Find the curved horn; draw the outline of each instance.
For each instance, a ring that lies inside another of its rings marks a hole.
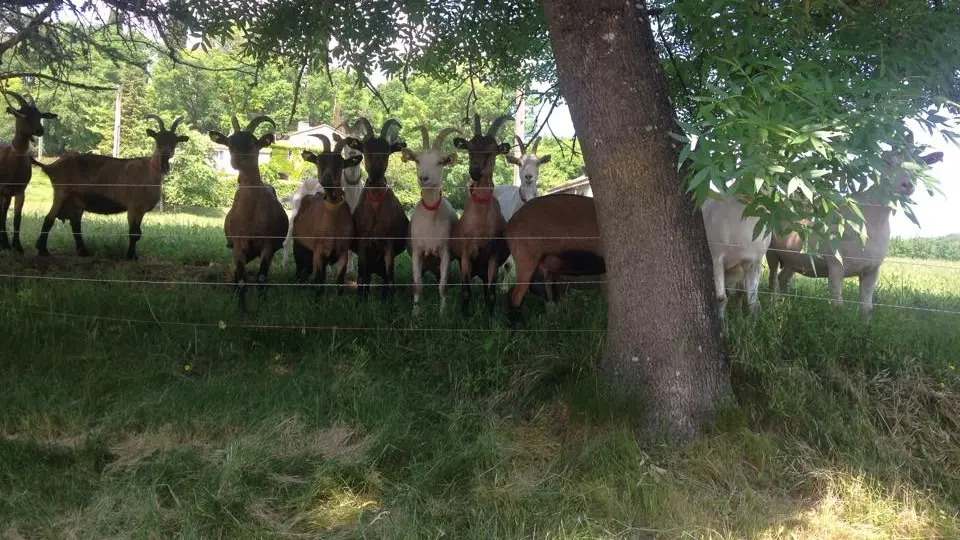
[[[526,154],[526,146],[523,140],[518,136],[516,135],[514,136],[518,144],[521,151],[521,154]]]
[[[534,140],[532,144],[530,153],[536,155],[537,151],[538,145],[541,139],[541,137],[537,136]]]
[[[383,125],[381,129],[380,138],[384,139],[389,141],[388,137],[391,132],[391,127],[395,125],[398,130],[401,129],[401,125],[397,119],[391,118],[386,121]]]
[[[145,116],[144,114],[144,119],[152,119],[156,120],[157,123],[160,131],[166,131],[165,126],[163,121],[158,115],[152,114],[146,114]]]
[[[491,125],[487,133],[487,136],[495,138],[505,122],[506,122],[514,118],[510,115],[502,115],[494,120]]]
[[[474,118],[474,136],[477,137],[482,136],[481,126],[479,113],[475,113]]]
[[[418,126],[421,133],[422,141],[422,149],[426,149],[430,147],[429,140],[429,136],[427,126],[423,125]]]
[[[232,128],[235,134],[241,131],[242,131],[238,120],[236,115],[232,115],[231,120],[232,124]]]
[[[327,153],[331,151],[331,144],[329,139],[326,135],[322,134],[311,134],[311,136],[315,137],[321,140],[324,148],[324,152]]]
[[[178,116],[174,121],[170,127],[170,131],[175,133],[180,123],[183,119],[183,116]]]
[[[4,90],[3,93],[8,95],[14,98],[19,104],[21,108],[25,108],[30,106],[26,99],[19,94],[15,92],[7,90]]]
[[[438,134],[434,142],[433,147],[434,150],[439,151],[442,149],[443,142],[448,135],[452,133],[460,133],[459,129],[451,127],[448,127],[441,130]]]
[[[248,124],[244,131],[253,134],[257,127],[262,123],[266,122],[270,123],[272,127],[276,128],[275,122],[268,116],[264,115],[260,115],[251,120]]]
[[[354,126],[354,130],[358,125],[362,126],[365,131],[365,137],[374,137],[374,130],[368,119],[364,117],[358,117],[355,121]]]
[[[359,140],[353,137],[348,136],[340,139],[336,142],[333,152],[340,154],[346,146],[356,144],[354,143],[359,143]]]

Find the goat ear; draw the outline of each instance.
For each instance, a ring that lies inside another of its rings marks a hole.
[[[540,156],[538,158],[538,164],[541,165],[545,164],[550,162],[551,158],[551,155],[547,154],[548,155]]]
[[[214,131],[209,131],[208,134],[212,142],[226,146],[228,145],[228,138],[220,132]]]
[[[41,114],[41,118],[48,119],[59,119],[58,115],[54,113],[49,112],[45,112]]]
[[[147,129],[146,132],[146,134],[150,137],[155,139],[158,134],[157,133],[157,132],[151,129]]]
[[[456,148],[466,150],[467,148],[467,142],[464,138],[456,137],[458,138],[454,138],[453,143]]]
[[[501,143],[497,148],[499,154],[508,154],[510,151],[510,145],[507,143]]]
[[[506,154],[505,159],[509,164],[518,165],[520,164],[519,160],[514,155],[510,154]]]
[[[353,156],[344,160],[344,168],[354,167],[360,164],[363,158],[362,154],[361,155]]]
[[[401,153],[401,161],[405,163],[409,161],[413,161],[416,162],[417,157],[416,153],[408,148],[404,148]]]
[[[390,148],[390,153],[394,153],[400,151],[401,151],[406,148],[406,143],[402,141],[398,141],[398,142],[393,143]]]
[[[309,151],[303,151],[301,154],[302,159],[309,162],[314,163],[316,163],[317,157],[313,152]]]
[[[448,154],[441,159],[440,164],[442,166],[452,166],[456,164],[457,158],[457,153],[453,152]]]
[[[257,140],[257,144],[260,148],[264,148],[271,145],[275,140],[275,135],[272,133],[266,133]]]
[[[177,142],[180,143],[184,143],[188,141],[189,141],[189,137],[182,135],[177,137]]]

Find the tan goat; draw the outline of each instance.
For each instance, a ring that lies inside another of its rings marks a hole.
[[[319,285],[317,295],[322,294],[325,282],[327,266],[336,262],[336,277],[338,285],[338,294],[343,292],[346,270],[354,228],[353,218],[340,181],[344,170],[357,165],[363,160],[362,155],[355,155],[345,159],[342,154],[346,146],[359,147],[359,140],[352,138],[339,139],[332,151],[329,140],[325,135],[315,134],[323,142],[323,152],[318,154],[308,151],[302,153],[303,159],[316,165],[322,193],[307,195],[301,200],[299,210],[292,225],[295,258],[298,279],[305,280],[313,273],[314,283]]]
[[[20,240],[20,231],[25,190],[32,177],[32,166],[30,152],[30,144],[36,138],[44,135],[43,119],[58,119],[57,115],[49,112],[41,112],[20,95],[10,91],[3,91],[17,101],[19,108],[7,106],[7,112],[15,117],[15,130],[12,144],[0,146],[0,218],[0,249],[5,250],[11,249],[6,226],[6,220],[11,200],[15,199],[13,223],[13,239],[12,248],[22,254],[23,250]]]
[[[141,224],[145,214],[153,209],[161,200],[163,176],[169,172],[170,162],[177,144],[188,141],[188,137],[175,134],[182,117],[177,117],[168,131],[159,115],[145,115],[158,123],[159,131],[147,129],[146,134],[155,140],[152,156],[124,159],[86,153],[65,155],[50,165],[39,165],[49,177],[54,189],[54,196],[51,208],[44,220],[36,247],[41,256],[49,255],[47,244],[49,232],[57,219],[70,220],[77,252],[81,256],[89,255],[81,234],[81,220],[84,212],[107,215],[126,212],[129,229],[129,242],[126,259],[137,260],[136,245],[141,236]]]
[[[383,299],[389,298],[393,292],[395,257],[406,251],[409,221],[398,199],[386,182],[385,175],[391,154],[403,150],[407,144],[399,139],[393,129],[400,130],[400,123],[392,118],[384,123],[377,137],[367,118],[359,117],[355,123],[364,129],[364,137],[361,141],[364,166],[368,177],[364,188],[365,194],[354,211],[355,236],[354,249],[358,255],[358,299],[364,299],[368,296],[372,273],[383,277]]]
[[[238,294],[238,306],[241,311],[245,311],[246,264],[259,257],[260,261],[257,277],[257,284],[266,284],[271,263],[276,251],[281,249],[288,226],[288,217],[272,186],[263,184],[258,162],[259,150],[272,144],[275,138],[273,133],[269,132],[258,138],[253,133],[261,123],[267,122],[274,126],[275,122],[267,116],[257,116],[243,129],[234,115],[232,121],[233,133],[228,137],[217,131],[210,131],[209,136],[213,142],[227,146],[231,157],[231,166],[238,171],[238,188],[231,207],[225,218],[224,230],[228,245],[231,249],[235,269],[234,280]],[[264,291],[261,287],[261,299]]]
[[[461,310],[466,313],[469,307],[471,280],[477,276],[485,285],[485,297],[488,311],[494,310],[497,272],[510,254],[503,236],[506,228],[506,223],[497,200],[494,196],[493,174],[497,156],[509,152],[510,144],[498,143],[496,137],[505,122],[513,118],[509,115],[503,115],[494,120],[485,135],[481,130],[480,117],[474,114],[474,135],[469,141],[462,138],[453,139],[455,147],[469,152],[469,174],[472,181],[468,187],[469,196],[464,203],[463,213],[451,232],[451,246],[455,255],[459,258],[461,283]]]

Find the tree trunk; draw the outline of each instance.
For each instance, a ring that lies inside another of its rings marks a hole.
[[[666,83],[655,50],[650,24],[635,3],[618,0],[544,0],[545,15],[556,60],[561,91],[569,104],[572,120],[580,140],[594,195],[605,254],[608,284],[608,327],[601,367],[601,374],[619,391],[641,402],[643,411],[639,427],[643,436],[686,440],[696,436],[704,424],[711,421],[719,401],[729,395],[728,367],[721,347],[719,314],[712,281],[712,268],[701,214],[689,197],[684,196],[677,168],[679,145],[668,135],[677,126]]]

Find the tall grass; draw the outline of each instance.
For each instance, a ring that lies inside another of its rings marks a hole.
[[[603,344],[605,302],[594,294],[575,290],[550,314],[536,298],[527,303],[525,330],[509,331],[500,313],[489,321],[480,308],[467,317],[425,306],[418,318],[411,315],[410,289],[402,288],[391,306],[374,300],[357,307],[352,291],[339,297],[332,288],[320,301],[301,287],[272,286],[256,314],[239,315],[227,286],[228,259],[219,215],[149,214],[136,263],[122,262],[126,241],[124,220],[87,218],[85,229],[92,259],[74,258],[68,226],[54,228],[50,261],[1,253],[0,274],[34,277],[0,278],[0,327],[5,328],[0,379],[0,538],[184,537],[189,538],[955,538],[960,536],[960,379],[956,373],[960,334],[960,263],[890,260],[883,269],[873,324],[861,325],[854,306],[830,309],[824,283],[798,278],[792,297],[774,301],[764,294],[762,315],[754,327],[733,316],[727,346],[737,404],[720,413],[716,427],[682,450],[637,445],[629,415],[608,401],[594,369]],[[37,235],[41,198],[34,194],[24,229],[27,247]],[[188,282],[180,284],[51,281],[41,277]],[[274,283],[292,282],[292,268],[277,266],[271,276]],[[398,282],[410,283],[408,259],[401,259]],[[853,281],[844,294],[857,298]]]

